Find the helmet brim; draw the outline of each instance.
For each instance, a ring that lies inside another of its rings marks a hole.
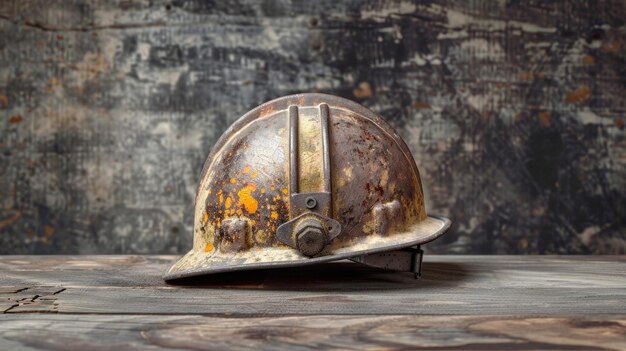
[[[387,236],[372,235],[364,237],[359,241],[345,247],[334,249],[332,254],[311,258],[301,255],[297,250],[286,248],[267,247],[261,248],[255,248],[237,253],[226,253],[214,252],[208,253],[191,250],[170,267],[162,278],[167,282],[183,278],[227,272],[308,265],[344,259],[369,254],[399,249],[427,243],[446,233],[451,223],[448,218],[437,216],[428,216],[427,218],[411,227],[409,231],[397,233]]]

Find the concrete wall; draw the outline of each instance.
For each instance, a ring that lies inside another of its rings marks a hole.
[[[622,1],[282,1],[73,1],[15,0],[0,2],[0,253],[179,253],[191,247],[192,208],[195,188],[204,159],[221,133],[244,112],[269,99],[297,92],[319,91],[351,98],[378,112],[400,132],[413,151],[423,177],[429,212],[450,216],[456,224],[450,234],[429,246],[430,251],[445,253],[626,253],[626,4]]]

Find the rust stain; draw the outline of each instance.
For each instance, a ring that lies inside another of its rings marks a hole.
[[[231,209],[230,208],[232,204],[232,200],[231,197],[228,197],[226,200],[225,204],[225,208],[227,209]]]
[[[18,124],[22,122],[23,120],[22,116],[18,114],[16,115],[10,116],[9,121],[10,124]]]
[[[489,121],[489,112],[487,111],[483,111],[482,115],[483,119],[485,122]]]
[[[616,118],[614,121],[615,126],[619,129],[622,129],[624,125],[624,123],[623,119],[620,118]]]
[[[589,55],[584,55],[582,58],[582,59],[583,64],[587,64],[590,65],[595,63],[595,58],[593,56]]]
[[[588,86],[584,85],[567,94],[565,101],[569,103],[575,103],[584,102],[584,101],[588,100],[591,95],[591,90]]]
[[[230,178],[230,183],[235,184],[236,182],[237,181],[233,178]]]
[[[258,172],[259,171],[255,170],[251,173],[250,177],[252,178],[256,178],[258,174]]]
[[[210,252],[214,250],[214,245],[211,243],[207,243],[205,247],[205,252]]]
[[[207,212],[205,212],[204,211],[202,220],[205,225],[208,221],[209,217]]]
[[[278,219],[278,215],[279,216],[277,212],[276,211],[272,211],[270,215],[271,218],[274,219]]]
[[[53,235],[54,233],[54,228],[50,226],[46,226],[45,225],[44,230],[45,237],[49,237]]]
[[[273,106],[274,105],[269,105],[265,107],[261,109],[261,110],[259,113],[259,117],[263,117],[274,113],[276,111]]]
[[[525,71],[518,74],[520,80],[525,81],[533,81],[535,76],[533,72],[531,72]]]
[[[413,107],[417,109],[430,109],[431,107],[431,105],[429,103],[425,102],[416,102],[418,101],[412,103]]]
[[[258,207],[258,201],[254,198],[252,194],[255,189],[256,191],[256,185],[251,182],[237,193],[239,200],[238,204],[244,207],[248,213],[252,214],[257,212]],[[240,210],[236,212],[241,215]]]
[[[545,128],[546,127],[550,126],[551,118],[551,117],[550,113],[546,111],[543,111],[538,114],[538,119],[542,124]]]
[[[602,45],[601,50],[605,52],[609,52],[613,53],[618,52],[621,47],[621,42],[616,40],[614,41],[608,42]]]
[[[6,227],[21,217],[21,213],[19,212],[17,212],[13,214],[13,215],[6,219],[2,221],[0,221],[0,229],[2,229]]]
[[[8,98],[6,95],[0,95],[0,105],[1,103],[2,107],[4,107],[8,106],[9,99]]]
[[[523,238],[522,239],[518,241],[518,248],[522,249],[526,249],[528,246],[528,240],[529,239]]]
[[[353,91],[353,95],[357,98],[368,98],[373,96],[372,91],[369,83],[367,82],[361,82]]]
[[[282,192],[286,195],[290,192],[289,191],[287,188],[284,188],[283,190],[282,188]]]

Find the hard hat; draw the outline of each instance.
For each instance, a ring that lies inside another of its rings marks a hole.
[[[219,139],[205,162],[196,195],[193,249],[172,265],[163,277],[167,281],[192,276],[231,271],[304,265],[346,259],[382,268],[419,273],[422,255],[419,245],[433,240],[446,232],[450,225],[448,218],[426,215],[420,176],[412,155],[401,137],[379,116],[363,106],[340,97],[311,93],[283,97],[258,106],[237,120]]]

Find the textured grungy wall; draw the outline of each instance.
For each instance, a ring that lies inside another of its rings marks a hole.
[[[320,91],[348,97],[374,109],[399,130],[412,149],[422,173],[430,212],[448,215],[456,222],[452,233],[428,247],[435,252],[500,253],[626,253],[626,6],[623,1],[335,1],[51,1],[13,0],[0,3],[0,253],[179,253],[191,247],[192,204],[202,162],[218,137],[237,117],[265,100],[297,92]]]

